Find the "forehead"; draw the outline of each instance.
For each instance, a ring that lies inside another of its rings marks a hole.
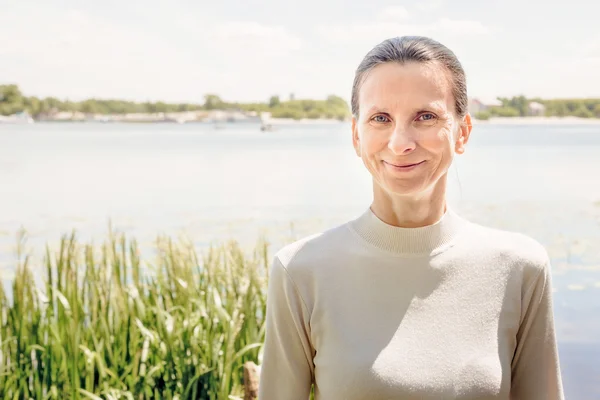
[[[449,79],[449,74],[439,65],[432,63],[422,63],[410,62],[405,64],[395,63],[387,63],[376,66],[366,74],[360,89],[359,97],[360,109],[366,109],[373,106],[394,108],[399,107],[413,108],[428,104],[435,103],[448,109],[453,109],[451,85]]]

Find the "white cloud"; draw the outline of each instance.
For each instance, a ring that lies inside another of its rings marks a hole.
[[[482,35],[488,34],[490,30],[480,22],[476,21],[462,20],[454,20],[446,18],[442,18],[434,22],[422,23],[378,22],[370,22],[361,24],[337,25],[332,25],[322,26],[316,29],[324,39],[334,44],[343,44],[360,42],[373,44],[391,37],[406,35],[417,35],[442,37],[449,36]]]
[[[407,19],[410,15],[410,14],[406,8],[402,6],[389,6],[382,11],[379,15],[381,19],[386,20],[394,20],[398,21]]]
[[[582,43],[579,48],[580,54],[584,57],[600,57],[600,35],[593,38]]]
[[[597,97],[599,85],[595,81],[590,79],[600,68],[600,57],[574,58],[564,58],[554,55],[547,57],[531,57],[513,61],[505,67],[503,73],[495,75],[493,79],[485,79],[485,82],[481,82],[481,86],[489,87],[486,92],[509,96],[522,93],[530,97],[539,96],[545,98],[576,97]],[[515,76],[520,77],[519,81],[515,81]],[[553,84],[559,81],[559,85]]]
[[[489,29],[480,22],[479,21],[459,20],[453,20],[446,18],[441,18],[438,23],[432,30],[443,33],[459,34],[470,35],[478,35],[485,34],[489,33]]]
[[[31,95],[67,97],[73,99],[89,97],[118,97],[143,99],[164,97],[169,92],[171,98],[178,96],[184,86],[183,79],[196,79],[203,74],[203,66],[195,61],[193,55],[182,51],[155,32],[144,32],[96,18],[76,10],[59,12],[51,9],[29,9],[27,15],[28,24],[21,23],[23,16],[9,16],[0,23],[0,46],[3,50],[0,74],[3,79],[19,84],[24,92]]]
[[[417,8],[422,11],[426,11],[429,12],[438,10],[442,8],[444,4],[444,0],[424,0],[426,1],[421,1],[417,3]]]
[[[177,51],[157,35],[139,32],[98,19],[93,18],[80,11],[72,10],[62,13],[46,12],[49,10],[31,11],[27,16],[29,24],[18,23],[19,19],[9,17],[4,21],[0,21],[0,48],[4,49],[4,54],[18,56],[35,63],[75,68],[80,65],[92,63],[112,66],[122,65],[131,67],[131,62],[138,63],[146,57],[154,59],[160,54],[162,59],[171,57],[180,58]],[[146,67],[152,67],[146,63]]]
[[[262,55],[272,52],[278,53],[292,51],[300,49],[302,45],[301,39],[291,34],[282,26],[274,26],[266,25],[255,22],[243,22],[233,21],[223,23],[215,27],[215,37],[218,46],[233,46],[239,51],[255,51],[260,50]],[[228,50],[224,47],[223,50]]]
[[[296,91],[294,87],[299,82],[300,70],[303,60],[300,53],[303,49],[303,41],[297,36],[281,25],[262,24],[255,21],[214,21],[211,26],[188,27],[189,33],[198,38],[197,42],[201,52],[201,61],[209,71],[201,77],[204,92],[218,93],[225,99],[244,101],[266,100],[269,95],[277,93],[286,94],[290,91]],[[257,98],[257,93],[264,93],[262,97]]]
[[[276,2],[269,9],[255,8],[234,17],[227,2],[152,2],[150,6],[140,0],[121,2],[107,0],[101,4],[73,0],[52,4],[39,0],[9,2],[0,13],[0,81],[17,83],[29,95],[68,97],[74,99],[93,96],[172,101],[201,101],[204,93],[214,92],[229,100],[265,100],[272,94],[306,96],[323,96],[330,93],[349,94],[354,69],[368,50],[386,38],[404,35],[425,35],[440,41],[453,50],[464,64],[474,93],[490,96],[520,93],[549,96],[578,95],[598,95],[598,80],[593,78],[600,67],[600,39],[588,23],[571,22],[581,41],[575,46],[551,26],[561,18],[532,21],[528,29],[525,25],[511,26],[510,7],[497,8],[497,12],[480,17],[465,4],[453,4],[440,0],[426,0],[412,3],[382,0],[373,4],[370,16],[353,7],[336,10],[334,5],[323,5],[322,15],[314,15],[313,2],[289,15],[283,12],[275,21],[268,16],[288,8]],[[524,46],[521,39],[532,28],[545,34],[553,45]],[[509,71],[511,59],[521,63]],[[580,16],[584,22],[593,17],[588,13]],[[556,56],[557,43],[563,56]],[[450,14],[443,9],[451,7],[454,13]],[[297,20],[310,21],[299,24]]]
[[[182,15],[182,24],[167,32],[161,27],[150,30],[112,20],[106,20],[79,10],[32,8],[8,10],[0,15],[0,76],[2,80],[19,84],[26,94],[44,96],[52,95],[74,99],[89,97],[113,97],[175,101],[188,101],[201,100],[202,94],[230,89],[231,99],[243,98],[245,89],[251,88],[254,93],[261,93],[259,81],[286,86],[293,80],[293,70],[287,57],[302,47],[302,41],[283,27],[260,24],[255,22],[215,21],[200,24],[192,18],[187,19]],[[23,24],[23,15],[27,15],[28,24]]]

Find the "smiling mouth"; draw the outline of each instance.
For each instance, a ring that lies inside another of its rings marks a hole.
[[[418,163],[408,164],[404,164],[400,165],[394,164],[384,161],[384,163],[396,168],[408,168],[419,165],[425,162],[426,161],[422,161]]]

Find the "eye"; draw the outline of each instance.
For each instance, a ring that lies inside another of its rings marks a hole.
[[[384,115],[379,114],[379,115],[374,116],[372,119],[372,121],[379,123],[385,123],[390,121],[388,117]]]
[[[417,121],[431,122],[437,118],[436,115],[435,115],[431,113],[428,112],[420,114],[417,118]]]

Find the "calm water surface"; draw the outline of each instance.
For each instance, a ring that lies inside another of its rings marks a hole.
[[[185,235],[201,248],[214,241],[235,238],[247,246],[254,244],[259,234],[265,233],[275,248],[292,239],[327,228],[359,215],[368,207],[371,197],[371,179],[352,149],[348,124],[283,126],[275,132],[260,133],[257,125],[235,123],[218,130],[208,124],[167,125],[70,124],[0,125],[0,276],[5,282],[13,275],[15,235],[21,226],[28,231],[28,246],[38,260],[45,244],[55,245],[63,234],[76,228],[82,240],[105,238],[110,218],[115,229],[135,235],[148,252],[157,234]],[[600,399],[600,125],[538,125],[532,126],[476,125],[466,153],[458,157],[450,175],[450,204],[470,220],[500,228],[525,232],[544,244],[552,256],[556,321],[567,399]]]

